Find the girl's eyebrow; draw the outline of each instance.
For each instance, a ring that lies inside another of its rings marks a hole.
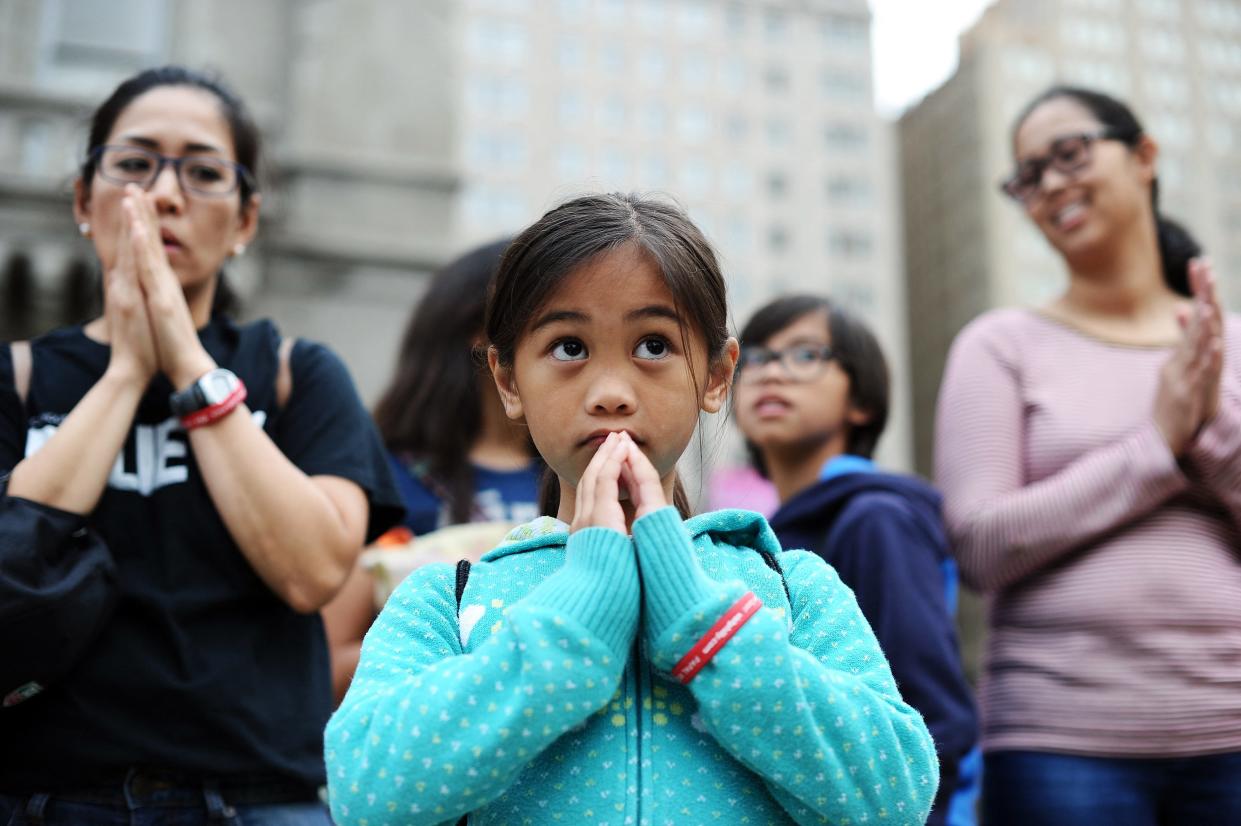
[[[590,319],[589,315],[580,311],[570,310],[558,310],[547,312],[538,318],[530,328],[531,333],[545,326],[555,323],[565,321],[588,322]]]
[[[674,308],[663,305],[651,305],[628,312],[625,317],[626,321],[631,321],[649,318],[665,318],[680,323],[681,318]]]
[[[559,322],[588,322],[592,319],[588,314],[577,310],[555,310],[545,313],[537,319],[530,329],[531,333],[545,326]],[[680,323],[681,318],[674,308],[664,305],[651,305],[628,311],[625,316],[625,321],[632,321],[650,318],[664,318]]]

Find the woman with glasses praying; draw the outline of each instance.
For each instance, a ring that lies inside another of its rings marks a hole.
[[[991,597],[990,632],[980,693],[983,721],[985,822],[1009,824],[1241,824],[1241,342],[1236,317],[1221,310],[1215,277],[1192,238],[1158,211],[1157,146],[1125,104],[1092,90],[1057,87],[1036,98],[1019,117],[1012,136],[1015,171],[1002,185],[1063,259],[1069,278],[1063,293],[1041,308],[993,310],[966,326],[952,347],[940,393],[936,453],[937,478],[945,499],[945,516],[964,578]]]
[[[239,325],[232,320],[221,268],[256,235],[260,197],[256,186],[259,135],[239,99],[215,80],[175,66],[143,71],[121,84],[94,114],[73,209],[82,234],[92,240],[102,270],[103,314],[88,323],[0,349],[0,478],[8,477],[0,519],[23,508],[36,510],[45,524],[66,520],[98,534],[115,560],[115,606],[67,677],[9,695],[0,714],[0,822],[83,826],[118,823],[329,824],[317,790],[325,782],[321,734],[331,708],[327,647],[318,611],[343,583],[363,543],[401,515],[381,443],[341,361],[322,345],[283,339],[269,321]]]
[[[757,311],[741,331],[741,352],[735,382],[735,412],[753,467],[774,484],[781,504],[769,521],[783,547],[809,549],[825,559],[853,591],[890,664],[902,697],[922,715],[936,743],[941,779],[929,824],[970,824],[977,783],[977,722],[972,693],[962,669],[953,619],[957,576],[941,523],[939,494],[921,479],[879,471],[871,458],[888,420],[890,382],[886,359],[874,334],[854,314],[816,295],[790,295],[774,300]]]

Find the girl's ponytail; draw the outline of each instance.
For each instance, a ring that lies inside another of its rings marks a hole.
[[[545,467],[540,481],[539,500],[539,513],[548,515],[555,516],[559,510],[560,498],[560,489],[558,475],[549,467]],[[675,482],[673,496],[673,504],[677,509],[682,519],[688,519],[692,514],[692,509],[688,495],[679,476]]]

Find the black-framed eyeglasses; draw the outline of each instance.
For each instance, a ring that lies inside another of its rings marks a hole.
[[[192,155],[173,157],[140,147],[125,145],[103,145],[94,150],[98,174],[105,180],[122,186],[133,183],[147,190],[156,180],[166,165],[171,165],[183,190],[200,196],[213,198],[226,197],[236,192],[243,182],[253,187],[253,176],[243,164],[212,156]]]
[[[1118,140],[1129,142],[1133,137],[1122,130],[1106,129],[1100,131],[1079,133],[1063,136],[1053,141],[1045,154],[1022,161],[1011,175],[1000,183],[1000,188],[1003,193],[1022,204],[1029,203],[1039,191],[1044,174],[1048,168],[1052,168],[1064,175],[1073,177],[1080,173],[1091,163],[1093,143],[1103,140]]]
[[[808,381],[818,377],[830,361],[837,357],[831,346],[823,345],[804,344],[792,346],[781,350],[775,350],[760,346],[747,346],[742,348],[738,362],[736,377],[738,382],[749,382],[756,381],[762,368],[774,361],[778,361],[788,376],[795,381]]]

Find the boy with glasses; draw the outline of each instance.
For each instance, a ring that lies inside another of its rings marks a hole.
[[[805,548],[821,555],[853,591],[889,660],[903,698],[922,714],[936,742],[941,765],[941,787],[928,824],[972,824],[977,781],[977,720],[972,694],[962,670],[952,616],[955,610],[956,573],[942,526],[939,493],[919,479],[879,471],[870,459],[886,424],[890,399],[887,363],[875,337],[860,320],[825,299],[804,294],[779,298],[760,309],[741,332],[741,353],[735,383],[736,414],[753,465],[777,490],[781,506],[769,521],[784,548]]]

